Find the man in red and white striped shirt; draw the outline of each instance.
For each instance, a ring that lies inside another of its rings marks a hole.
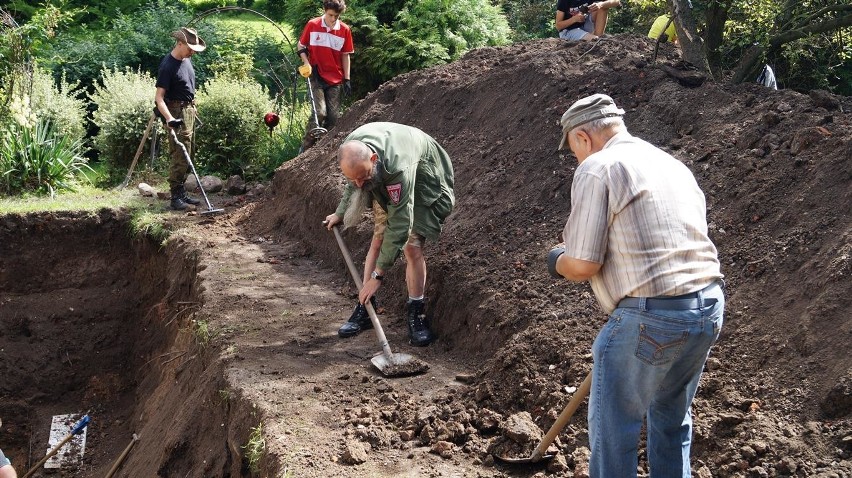
[[[350,27],[339,20],[340,15],[346,10],[345,0],[324,0],[324,14],[307,22],[298,43],[298,53],[303,63],[299,70],[305,77],[310,76],[317,116],[319,124],[314,124],[314,117],[310,118],[302,144],[302,152],[312,146],[316,140],[310,133],[313,129],[320,127],[329,130],[334,127],[339,115],[342,97],[351,94],[350,71],[350,54],[355,52]]]

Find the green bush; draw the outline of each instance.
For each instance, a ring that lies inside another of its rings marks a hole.
[[[352,65],[354,82],[366,81],[368,91],[401,73],[455,60],[471,49],[487,46],[495,46],[509,44],[511,32],[505,17],[499,8],[490,3],[473,0],[422,0],[407,2],[406,7],[401,10],[392,25],[382,24],[373,13],[360,11],[351,14],[356,51],[360,50]]]
[[[100,159],[107,164],[107,174],[111,181],[123,177],[141,140],[148,121],[153,113],[155,86],[155,80],[147,73],[125,69],[104,69],[101,75],[101,82],[95,86],[90,100],[98,106],[93,115],[93,121],[99,130],[94,140],[95,146],[100,153]]]
[[[132,12],[122,12],[110,16],[111,22],[99,28],[86,25],[66,34],[51,44],[51,50],[44,55],[43,64],[56,74],[63,72],[70,82],[79,82],[89,90],[97,81],[103,68],[138,68],[155,76],[162,58],[171,51],[176,41],[169,34],[190,21],[191,15],[180,5],[159,0]],[[202,84],[206,80],[207,65],[219,60],[218,48],[219,42],[215,27],[208,23],[193,25],[209,47],[203,54],[196,55],[192,59],[196,74],[197,84]]]
[[[26,121],[23,125],[16,121],[4,129],[0,143],[0,192],[8,195],[28,192],[54,195],[57,191],[74,189],[79,178],[86,178],[80,173],[87,168],[87,161],[83,156],[83,146],[80,140],[73,141],[57,133],[52,125],[47,121],[38,121],[33,127]]]
[[[255,179],[264,175],[269,167],[269,158],[266,152],[269,136],[263,121],[264,114],[274,109],[266,89],[251,79],[223,75],[210,80],[197,94],[198,113],[203,125],[196,133],[195,139],[198,161],[204,171],[220,174],[225,177],[235,174],[240,174],[246,179]]]
[[[78,97],[78,87],[69,83],[62,78],[58,85],[54,84],[52,76],[48,73],[40,69],[35,69],[32,79],[32,95],[31,99],[33,111],[38,118],[48,121],[55,127],[56,133],[68,137],[71,142],[83,141],[86,131],[86,100]]]

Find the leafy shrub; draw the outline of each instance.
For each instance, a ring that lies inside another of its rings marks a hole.
[[[108,177],[112,180],[123,177],[139,145],[147,123],[153,113],[155,86],[155,80],[147,73],[125,69],[107,69],[102,72],[100,84],[95,85],[95,90],[90,99],[98,106],[93,115],[93,121],[100,129],[94,140],[95,147],[100,151],[100,159],[108,165],[107,170]]]
[[[262,120],[264,113],[272,110],[273,106],[266,89],[253,80],[223,75],[208,82],[196,96],[198,112],[203,125],[196,133],[195,139],[199,161],[207,172],[214,172],[224,176],[239,174],[248,179],[256,178],[263,175],[268,166],[268,155],[264,154],[269,135]]]
[[[0,144],[0,192],[7,194],[18,194],[24,192],[53,195],[60,190],[73,190],[82,170],[88,168],[87,161],[83,156],[82,140],[71,141],[65,136],[59,135],[48,121],[39,121],[34,125],[13,123],[4,130]]]
[[[50,122],[55,127],[56,133],[68,137],[71,142],[83,140],[86,132],[85,124],[86,120],[86,101],[77,96],[79,92],[77,86],[69,83],[62,78],[56,86],[51,75],[40,69],[35,69],[32,79],[32,109],[37,117]]]
[[[384,81],[405,72],[455,60],[471,49],[488,46],[509,44],[510,31],[507,20],[499,8],[490,3],[473,0],[422,0],[407,2],[392,25],[381,24],[375,14],[360,12],[352,14],[353,31],[358,30],[356,50],[360,48],[363,53],[358,55],[352,66],[355,81],[363,77],[370,82],[368,89],[374,88]]]

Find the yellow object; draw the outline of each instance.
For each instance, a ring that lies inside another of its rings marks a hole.
[[[674,22],[670,23],[668,28],[663,31],[670,18],[668,15],[660,15],[654,22],[648,34],[648,37],[655,40],[664,32],[668,37],[668,41],[673,42],[677,40],[677,37]]]
[[[310,76],[312,72],[312,67],[308,64],[304,64],[298,67],[298,69],[300,75],[306,78],[310,77]]]

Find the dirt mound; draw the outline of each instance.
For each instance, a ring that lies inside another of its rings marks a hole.
[[[850,225],[852,164],[851,99],[818,92],[807,95],[748,84],[733,86],[706,81],[694,88],[676,78],[683,70],[672,47],[664,44],[657,64],[651,62],[652,42],[635,36],[614,36],[595,43],[569,43],[554,39],[473,51],[455,63],[400,76],[352,106],[331,133],[307,153],[283,165],[274,178],[274,198],[256,210],[253,227],[275,235],[302,238],[310,253],[343,267],[332,238],[319,223],[337,204],[343,183],[333,155],[342,138],[358,125],[373,121],[391,121],[417,126],[436,138],[449,152],[455,165],[457,206],[438,242],[428,245],[430,316],[441,341],[432,346],[445,353],[481,359],[481,370],[469,390],[453,399],[496,411],[502,416],[525,410],[546,430],[568,398],[563,388],[578,385],[591,366],[590,344],[605,319],[587,285],[553,281],[546,273],[545,254],[556,241],[570,210],[570,186],[576,159],[557,150],[560,114],[577,98],[599,92],[610,94],[625,111],[630,132],[663,148],[690,167],[706,194],[711,236],[720,250],[729,301],[725,326],[696,400],[696,469],[705,466],[716,476],[743,476],[755,467],[780,475],[810,476],[826,470],[850,470],[849,343],[852,321],[845,307],[850,286]],[[380,294],[390,309],[402,306],[404,267],[396,265]],[[366,223],[346,236],[362,259],[371,229]],[[584,409],[573,420],[578,445],[584,438]]]

